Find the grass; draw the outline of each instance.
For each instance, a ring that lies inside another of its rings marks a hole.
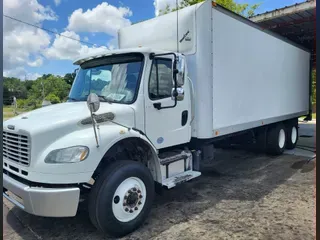
[[[316,113],[312,113],[312,120],[316,120]],[[302,121],[306,118],[304,117],[300,117],[299,120]]]
[[[14,108],[10,106],[4,106],[3,109],[3,120],[7,120],[17,115],[14,114]],[[17,110],[16,110],[18,114],[20,114],[26,111],[23,109],[17,108]]]

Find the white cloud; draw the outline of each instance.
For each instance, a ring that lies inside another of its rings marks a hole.
[[[13,17],[18,18],[26,22],[33,24],[39,24],[46,20],[57,20],[57,16],[54,12],[50,7],[44,7],[43,5],[39,4],[37,0],[3,0],[3,10],[4,14]],[[22,28],[27,26],[21,23],[8,18],[4,18],[4,33],[9,32],[16,28]]]
[[[28,62],[27,64],[32,67],[38,67],[42,65],[43,63],[43,58],[41,57],[37,58],[36,60]]]
[[[89,40],[89,38],[88,37],[84,37],[84,41],[88,42]]]
[[[176,0],[154,0],[155,14],[155,16],[158,16],[160,11],[160,10],[164,10],[165,9],[167,5],[171,8],[176,8]],[[178,4],[180,4],[182,0],[178,0]]]
[[[47,58],[54,59],[73,60],[84,55],[99,53],[99,52],[108,50],[107,47],[96,47],[94,46],[90,47],[81,43],[61,36],[57,35],[51,47],[49,48],[45,51],[45,55]],[[60,34],[62,34],[62,35],[73,38],[74,39],[80,40],[80,36],[74,32],[72,31],[66,31]]]
[[[25,79],[30,80],[35,80],[43,75],[39,74],[40,73],[28,73],[27,76],[27,78]]]
[[[116,37],[118,29],[127,26],[131,24],[130,20],[126,18],[132,16],[132,11],[127,7],[120,7],[118,8],[105,2],[103,2],[92,9],[88,9],[85,13],[81,8],[74,11],[69,18],[69,23],[67,29],[71,31],[78,32],[103,32]]]
[[[117,49],[118,49],[118,39],[117,37],[113,37],[107,44],[107,46],[110,50]]]
[[[37,67],[42,65],[43,61],[41,52],[50,45],[50,35],[44,31],[13,20],[8,18],[4,17],[3,28],[4,28],[3,35],[3,62],[4,74],[19,77],[25,73],[24,66],[28,65],[32,67]],[[57,20],[56,14],[48,7],[44,7],[43,5],[39,4],[37,0],[4,0],[4,14],[13,17],[17,18],[32,24],[40,25],[45,20]]]
[[[61,1],[62,0],[54,0],[54,2],[56,6],[60,5]]]
[[[14,69],[8,70],[3,72],[3,76],[8,77],[14,77],[18,78],[22,80],[34,80],[42,76],[41,74],[37,73],[29,73],[23,68],[25,67],[19,67]]]

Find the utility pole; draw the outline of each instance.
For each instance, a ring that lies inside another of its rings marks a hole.
[[[14,114],[15,115],[17,115],[17,103],[16,98],[14,95],[13,100]]]
[[[44,88],[43,81],[41,81],[42,89],[42,93],[43,101],[45,99],[45,95]]]

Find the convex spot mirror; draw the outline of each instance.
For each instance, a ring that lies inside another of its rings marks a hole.
[[[171,94],[172,100],[182,101],[184,98],[184,89],[181,87],[177,87],[179,88],[174,89],[176,88],[172,88],[172,90]]]
[[[94,93],[90,93],[87,98],[87,105],[91,113],[92,112],[97,112],[99,110],[100,106],[100,101],[98,95]]]
[[[184,85],[185,68],[185,59],[182,55],[178,55],[176,59],[177,59],[176,62],[176,76],[177,86],[180,87]]]

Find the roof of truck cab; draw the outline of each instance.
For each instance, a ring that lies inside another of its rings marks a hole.
[[[84,56],[81,57],[75,60],[73,64],[75,65],[79,65],[89,60],[95,59],[99,58],[116,54],[133,53],[152,53],[152,52],[157,54],[158,53],[163,53],[168,51],[158,50],[156,50],[151,48],[143,47],[139,47],[137,48],[128,48],[124,49],[108,50],[102,50],[101,52]]]

